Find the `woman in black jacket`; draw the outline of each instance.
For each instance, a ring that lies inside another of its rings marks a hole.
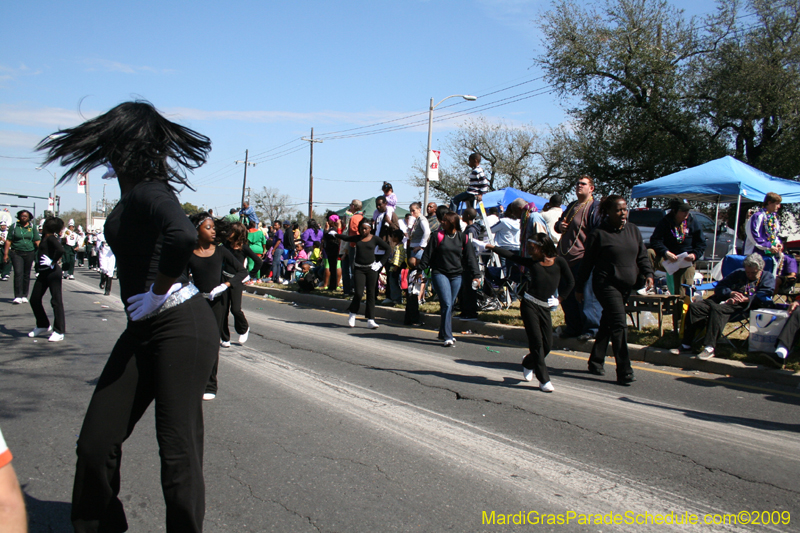
[[[422,258],[417,267],[418,271],[430,267],[433,284],[440,303],[440,320],[439,339],[444,341],[444,347],[454,347],[455,339],[452,333],[452,316],[453,306],[460,289],[463,274],[467,274],[466,279],[470,279],[476,282],[480,282],[480,272],[474,248],[467,235],[460,231],[460,218],[456,213],[448,212],[443,216],[440,229],[436,232],[432,233]]]
[[[635,225],[627,223],[628,209],[626,199],[617,195],[612,195],[601,201],[600,210],[604,222],[587,237],[584,260],[576,278],[576,300],[583,301],[583,291],[590,274],[594,271],[592,287],[603,309],[600,326],[588,363],[589,372],[596,375],[604,375],[604,362],[610,340],[617,365],[617,383],[628,384],[635,381],[627,345],[627,327],[625,307],[627,299],[640,277],[646,277],[645,285],[648,289],[653,287],[653,271],[639,230]]]

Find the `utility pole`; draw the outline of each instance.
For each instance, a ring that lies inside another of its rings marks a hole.
[[[248,162],[249,150],[246,149],[245,161],[237,160],[235,162],[236,164],[243,163],[244,165],[244,173],[242,194],[241,205],[244,206],[247,179],[247,169],[248,165],[253,167],[256,166],[256,163]]]
[[[311,134],[310,138],[303,138],[300,140],[306,141],[310,143],[310,159],[309,182],[309,192],[308,215],[309,220],[312,216],[313,210],[313,149],[314,143],[321,143],[324,141],[320,139],[314,140],[314,130],[315,129],[311,128]]]

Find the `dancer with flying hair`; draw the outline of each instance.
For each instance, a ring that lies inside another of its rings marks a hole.
[[[62,130],[44,139],[36,148],[46,152],[45,164],[59,161],[67,168],[59,183],[108,163],[114,169],[122,197],[105,222],[105,237],[118,261],[118,279],[128,321],[103,370],[87,410],[77,445],[77,464],[73,492],[71,517],[75,532],[123,532],[129,528],[119,496],[122,445],[151,402],[155,401],[155,423],[161,461],[161,482],[166,505],[166,531],[202,532],[205,507],[203,471],[203,426],[202,395],[219,350],[219,330],[210,307],[197,289],[182,275],[197,243],[198,233],[182,209],[174,187],[189,186],[185,173],[204,164],[212,145],[207,137],[166,119],[148,102],[137,101],[120,104],[106,113],[73,128]]]

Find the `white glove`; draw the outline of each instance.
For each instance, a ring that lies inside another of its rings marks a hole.
[[[128,298],[127,302],[129,305],[128,310],[131,320],[135,321],[140,319],[158,309],[165,302],[169,295],[176,291],[181,289],[182,285],[179,283],[174,283],[164,295],[156,295],[153,291],[153,285],[151,285],[150,290],[146,293],[137,294]]]
[[[553,296],[551,296],[548,300],[547,302],[549,307],[556,307],[559,305],[559,301],[557,297]]]
[[[52,269],[55,267],[55,264],[50,257],[46,255],[42,255],[41,259],[40,260],[40,265]]]
[[[371,267],[372,269],[373,270],[377,272],[378,270],[379,272],[382,267],[382,263],[378,261],[372,263]]]
[[[227,285],[223,283],[214,288],[209,294],[208,299],[210,301],[214,301],[215,297],[223,293],[228,289]]]
[[[472,242],[475,248],[477,253],[481,253],[485,252],[487,242],[483,242],[478,240],[473,240]]]

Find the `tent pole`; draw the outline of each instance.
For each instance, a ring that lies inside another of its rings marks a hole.
[[[738,226],[740,213],[741,200],[741,196],[739,194],[737,202],[737,207],[735,223],[734,231],[733,246],[733,250],[732,254],[735,255],[737,251],[736,248],[736,243],[738,230]],[[732,255],[731,254],[730,250],[728,255]]]
[[[716,245],[718,233],[718,218],[719,210],[720,196],[718,195],[716,206],[714,222],[715,226],[714,233],[714,241],[712,244],[712,258],[716,258]],[[710,279],[712,261],[706,264],[708,270],[707,274]]]

